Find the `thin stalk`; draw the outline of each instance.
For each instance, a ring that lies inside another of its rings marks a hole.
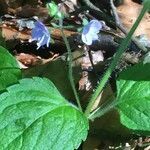
[[[96,118],[100,118],[102,116],[106,113],[115,108],[115,106],[118,104],[115,100],[111,102],[110,103],[103,107],[104,106],[100,107],[91,113],[88,117],[88,119],[93,120]]]
[[[72,60],[72,54],[71,50],[70,45],[64,33],[62,26],[62,20],[59,21],[61,22],[60,25],[61,31],[63,40],[64,40],[67,50],[68,54],[69,61],[68,62],[68,68],[69,66],[68,71],[69,79],[73,92],[76,99],[77,104],[81,112],[82,112],[82,108],[80,102],[78,94],[76,90],[74,80],[72,66],[72,62],[73,58]]]
[[[110,0],[110,4],[112,9],[112,12],[114,16],[116,24],[121,25],[121,24],[117,11],[115,6],[113,0]]]
[[[114,99],[114,95],[110,96],[107,100],[107,101],[102,104],[91,113],[90,114],[88,117],[88,119],[93,120],[96,118],[100,117],[112,109],[117,105],[117,101],[116,100],[112,100]]]
[[[84,3],[89,7],[95,10],[102,12],[102,11],[89,0],[83,0]]]
[[[131,40],[131,38],[133,34],[138,26],[144,15],[148,8],[145,4],[146,4],[145,2],[143,9],[142,9],[140,14],[136,21],[129,32],[127,36],[122,42],[115,55],[111,63],[100,82],[96,90],[93,94],[89,102],[85,111],[85,115],[88,117],[91,111],[91,109],[93,106],[96,100],[96,99],[98,96],[102,91],[108,80],[119,61],[123,53],[126,49],[128,45]]]

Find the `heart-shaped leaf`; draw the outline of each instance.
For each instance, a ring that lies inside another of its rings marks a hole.
[[[118,106],[119,112],[121,116],[121,123],[131,129],[143,132],[150,132],[150,65],[149,63],[145,64],[140,63],[122,72],[119,77],[117,82],[118,92],[117,101],[118,99]]]
[[[86,139],[88,127],[88,121],[84,114],[79,111],[75,106],[67,102],[61,95],[55,87],[52,82],[45,78],[35,77],[31,79],[23,79],[18,82],[20,83],[9,87],[6,92],[0,95],[0,148],[4,150],[59,150],[72,150],[76,149],[80,145],[81,141]]]
[[[1,45],[0,47],[0,91],[5,90],[7,86],[8,87],[9,85],[13,85],[12,84],[17,82],[19,78],[20,79],[21,77],[21,70],[20,70],[17,62],[13,56],[4,48]]]

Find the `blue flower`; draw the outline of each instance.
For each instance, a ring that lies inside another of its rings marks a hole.
[[[41,22],[40,21],[36,21],[35,23],[35,27],[34,27],[31,32],[32,40],[31,38],[30,42],[35,41],[37,41],[37,48],[38,50],[41,46],[46,45],[48,46],[46,47],[49,47],[50,39],[50,34],[48,30],[45,25]]]
[[[88,24],[84,26],[82,33],[82,37],[81,37],[83,42],[88,45],[92,45],[92,42],[96,40],[98,40],[98,34],[102,27],[102,23],[97,20],[91,20]]]

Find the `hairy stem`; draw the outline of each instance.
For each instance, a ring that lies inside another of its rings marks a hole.
[[[94,119],[102,116],[106,113],[113,109],[114,109],[117,104],[118,103],[114,100],[115,101],[109,102],[106,106],[102,106],[97,109],[91,113],[88,117],[90,120],[94,120]]]
[[[111,16],[109,16],[101,11],[99,8],[92,3],[91,4],[90,0],[82,0],[88,8],[89,10],[94,12],[96,14],[101,18],[108,22],[112,25],[115,26],[122,32],[126,35],[128,34],[127,30],[125,29],[119,21],[119,19],[118,21],[119,17],[116,11],[117,10],[113,8],[116,7],[113,5],[114,7],[113,6],[112,8],[112,3],[110,3],[111,6],[114,14],[117,20],[116,19],[116,23],[114,23],[110,17]],[[147,52],[147,48],[145,48],[141,43],[140,45],[140,41],[139,43],[133,36],[132,41],[138,48],[144,52]],[[147,0],[143,1],[146,3],[149,3],[149,0],[145,1]],[[150,4],[146,4],[149,5],[150,5]]]
[[[69,43],[65,35],[62,27],[63,25],[62,20],[60,20],[60,25],[61,29],[62,37],[65,43],[67,49],[68,55],[68,60],[69,58],[68,65],[69,66],[68,71],[69,79],[73,92],[76,99],[77,104],[81,112],[82,110],[82,109],[79,98],[78,94],[76,90],[74,80],[72,66],[72,57],[71,48]]]
[[[145,3],[143,8],[139,16],[134,24],[131,29],[127,36],[122,42],[115,55],[110,65],[105,73],[98,86],[96,90],[92,96],[89,102],[85,111],[85,115],[88,117],[91,111],[91,109],[93,106],[96,100],[96,99],[102,91],[108,80],[111,75],[112,71],[114,70],[120,59],[123,53],[126,49],[128,45],[131,40],[131,38],[133,34],[138,26],[144,15],[148,8]]]
[[[102,11],[89,0],[82,0],[89,8],[102,12]]]

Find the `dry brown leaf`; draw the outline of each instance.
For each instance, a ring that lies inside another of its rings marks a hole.
[[[3,25],[1,26],[0,27],[2,31],[2,35],[5,39],[6,40],[11,40],[16,39],[27,40],[31,38],[31,37],[30,33],[21,31],[18,31],[17,29]]]
[[[121,5],[117,8],[118,12],[119,15],[124,26],[129,30],[132,26],[137,18],[142,8],[142,5],[141,5],[130,0],[124,0],[124,1],[123,5]],[[139,35],[143,34],[147,35],[150,39],[150,14],[148,13],[146,13],[142,21],[139,25],[139,26],[136,31],[135,34],[136,36]]]
[[[6,40],[20,39],[21,40],[29,40],[31,37],[31,32],[30,30],[22,31],[17,30],[16,27],[12,26],[8,26],[4,24],[0,26],[0,27],[2,31],[2,35],[5,39]],[[52,38],[60,40],[61,38],[62,40],[62,37],[61,30],[59,29],[50,28],[51,32],[51,34]],[[69,30],[64,30],[64,35],[65,33],[66,37],[70,37],[69,36],[77,34],[76,32],[68,31]]]
[[[48,15],[48,11],[47,8],[41,7],[35,8],[29,5],[25,5],[25,6],[17,8],[15,11],[15,14],[20,17],[26,17],[26,18],[30,17],[37,16],[42,20],[43,20],[47,19]]]
[[[86,51],[85,56],[82,57],[81,67],[82,69],[81,79],[79,81],[79,90],[84,90],[88,91],[92,88],[92,84],[89,79],[88,71],[92,70],[93,67],[91,63],[89,54],[88,54]],[[92,59],[93,65],[97,65],[99,63],[104,61],[104,57],[102,52],[100,50],[98,51],[91,51],[91,54],[90,52]]]
[[[19,54],[18,54],[15,56],[17,60],[23,64],[23,65],[28,66],[33,66],[37,64],[39,64],[39,63],[41,60],[42,59],[38,56],[29,54],[21,53]]]
[[[57,57],[58,57],[58,54],[55,54],[51,57],[47,59],[44,59],[39,56],[38,56],[31,54],[22,53],[18,54],[15,56],[20,65],[20,66],[22,69],[27,68],[30,66],[41,65],[41,64],[45,64],[51,61]]]

